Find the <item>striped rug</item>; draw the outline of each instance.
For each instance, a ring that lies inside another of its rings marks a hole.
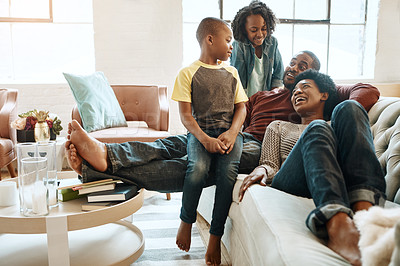
[[[141,265],[150,266],[174,266],[205,265],[204,257],[206,250],[198,230],[194,222],[192,229],[192,238],[190,252],[181,251],[176,245],[176,235],[180,222],[179,216],[180,212],[182,193],[171,193],[171,200],[166,200],[166,194],[160,193],[151,193],[150,197],[145,197],[144,203],[141,209],[133,215],[133,224],[139,228],[143,233],[145,240],[145,249],[142,255],[133,265],[137,266]]]

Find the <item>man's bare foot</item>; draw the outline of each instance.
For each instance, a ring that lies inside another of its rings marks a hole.
[[[221,263],[221,236],[217,236],[212,234],[210,234],[210,237],[208,247],[205,256],[205,260],[207,265],[220,265]]]
[[[82,158],[78,153],[74,145],[75,144],[70,143],[67,149],[66,148],[67,156],[67,160],[71,168],[80,175],[82,175],[82,163],[83,159]]]
[[[345,213],[340,212],[335,215],[328,221],[326,225],[328,233],[329,238],[328,243],[328,247],[349,261],[353,265],[361,266],[361,254],[358,246],[359,238],[359,233],[352,219]]]
[[[179,248],[184,251],[188,252],[190,248],[191,242],[191,234],[192,224],[186,223],[182,221],[181,222],[178,231],[176,239],[176,243]]]
[[[68,133],[71,133],[68,137],[68,142],[74,144],[78,154],[97,170],[103,173],[108,167],[107,154],[107,150],[105,144],[95,139],[87,134],[87,133],[75,119],[68,125]]]

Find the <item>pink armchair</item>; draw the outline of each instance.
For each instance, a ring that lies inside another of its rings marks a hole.
[[[111,85],[123,112],[128,123],[128,127],[117,127],[104,129],[88,133],[93,137],[103,142],[112,143],[120,143],[130,141],[137,141],[150,142],[160,138],[164,138],[170,136],[168,132],[169,114],[169,105],[167,95],[167,87],[163,86],[129,85]],[[82,126],[82,121],[77,106],[72,109],[72,119],[76,119]]]
[[[18,91],[15,89],[0,89],[0,169],[6,166],[12,178],[16,176],[15,170],[12,165],[13,160],[16,158],[15,146],[16,142],[16,129],[11,128],[10,123],[17,118],[17,97]],[[1,170],[0,172],[0,181],[1,179]]]
[[[111,85],[127,121],[129,127],[117,127],[104,129],[88,133],[93,137],[103,142],[110,143],[120,143],[130,141],[152,142],[158,139],[170,136],[168,131],[169,115],[169,105],[167,95],[167,86],[131,85]],[[72,111],[72,119],[76,119],[82,126],[82,121],[76,104]],[[167,193],[167,200],[171,198],[170,193]]]

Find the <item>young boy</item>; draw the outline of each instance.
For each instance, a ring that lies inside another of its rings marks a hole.
[[[219,62],[228,60],[232,50],[232,33],[228,25],[222,20],[210,17],[202,20],[196,32],[196,36],[201,48],[200,59],[180,71],[175,82],[172,99],[179,102],[179,106],[181,121],[189,132],[187,148],[188,156],[188,166],[184,182],[181,213],[180,217],[181,223],[178,230],[176,243],[180,249],[186,251],[190,250],[192,224],[196,221],[196,211],[201,193],[206,181],[211,164],[216,170],[216,192],[212,220],[210,228],[210,239],[205,258],[207,265],[219,265],[221,261],[221,254],[220,243],[232,198],[232,192],[238,171],[240,157],[242,152],[243,138],[239,132],[245,118],[246,112],[244,103],[248,100],[240,81],[237,71],[234,67],[226,65],[220,65]]]

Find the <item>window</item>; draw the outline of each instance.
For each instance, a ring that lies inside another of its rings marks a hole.
[[[35,0],[31,1],[15,0],[0,0],[0,21],[5,22],[52,22],[52,0]]]
[[[377,18],[379,0],[266,0],[265,2],[274,12],[276,16],[280,21],[276,28],[274,35],[278,40],[280,50],[285,67],[294,53],[302,50],[310,50],[318,56],[321,62],[321,71],[330,75],[335,79],[373,78],[375,61]],[[205,3],[201,5],[190,0],[183,0],[184,42],[184,65],[198,58],[199,50],[195,37],[195,31],[200,20],[207,16],[216,16],[230,22],[240,8],[251,3],[247,0],[207,0],[209,6]],[[210,7],[205,9],[205,5]],[[200,5],[195,7],[192,5]]]
[[[62,72],[83,73],[89,73],[94,71],[94,46],[92,12],[92,0],[0,0],[0,83],[4,84],[11,83],[65,83]]]

